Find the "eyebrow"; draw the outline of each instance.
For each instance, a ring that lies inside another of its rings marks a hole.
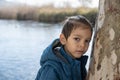
[[[77,34],[73,34],[73,36],[82,37],[82,36]],[[91,37],[87,38],[87,39],[91,40]]]

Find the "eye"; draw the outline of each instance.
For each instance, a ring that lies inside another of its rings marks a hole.
[[[85,42],[89,44],[90,42],[90,40],[85,40]]]
[[[76,38],[78,37],[74,38],[75,41],[80,41],[80,38]]]

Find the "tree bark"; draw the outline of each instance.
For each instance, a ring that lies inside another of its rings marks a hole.
[[[94,49],[91,60],[90,67],[88,73],[87,80],[120,80],[120,0],[99,0],[99,11],[97,20],[96,24],[97,30],[95,41]]]

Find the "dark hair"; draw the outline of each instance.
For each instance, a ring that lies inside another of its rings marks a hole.
[[[65,22],[63,26],[62,32],[67,40],[68,36],[69,37],[73,29],[78,28],[76,27],[81,27],[83,26],[79,26],[81,25],[81,23],[86,25],[90,27],[83,27],[85,28],[90,28],[91,32],[93,31],[93,30],[92,26],[88,19],[83,16],[79,15],[76,16],[74,16],[68,17],[65,21]]]

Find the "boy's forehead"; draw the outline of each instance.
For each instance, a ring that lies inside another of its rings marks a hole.
[[[73,30],[72,30],[71,34],[73,35],[80,36],[82,34],[90,35],[88,34],[92,35],[92,33],[90,29],[88,28],[84,28],[78,27],[80,28],[77,28]]]

